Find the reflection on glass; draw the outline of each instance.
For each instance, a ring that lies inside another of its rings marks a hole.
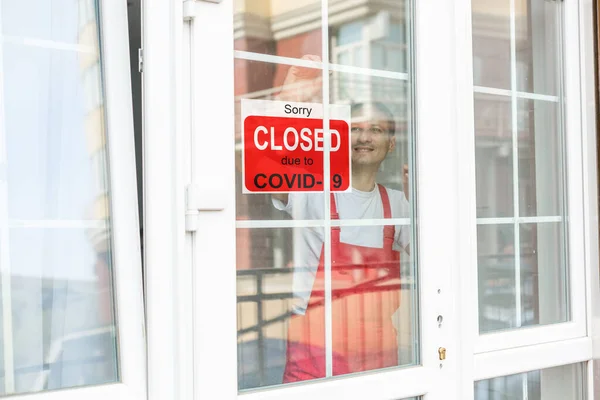
[[[237,259],[238,347],[238,380],[240,389],[279,384],[283,381],[289,352],[301,348],[303,352],[317,357],[324,354],[321,332],[316,332],[317,337],[311,339],[290,341],[290,337],[303,332],[293,332],[293,325],[290,321],[296,310],[310,295],[310,286],[319,263],[318,254],[310,246],[323,237],[323,228],[302,228],[260,229],[237,229]],[[322,314],[312,319],[316,329],[322,329],[325,321]],[[313,238],[312,243],[306,238]]]
[[[472,0],[473,53],[474,69],[474,85],[503,89],[511,89],[511,70],[510,66],[511,58],[510,31],[510,0],[499,0],[492,2],[484,0]]]
[[[558,323],[566,321],[570,312],[567,294],[568,283],[565,268],[564,239],[563,234],[564,228],[562,223],[519,224],[519,259],[514,248],[514,224],[490,225],[478,225],[479,316],[480,332],[488,332],[534,325]]]
[[[321,10],[321,0],[303,0],[299,1],[279,0],[234,0],[234,50],[286,57],[299,58],[306,54],[321,54],[322,48],[320,25],[322,11]]]
[[[0,156],[0,190],[0,268],[3,278],[1,283],[0,376],[0,395],[5,395],[115,382],[119,380],[113,288],[108,175],[104,121],[104,111],[96,2],[89,0],[27,3],[11,0],[3,0],[0,6],[3,70],[3,116],[0,149],[5,148],[7,153]]]
[[[14,360],[15,391],[19,393],[48,389],[55,389],[116,381],[118,377],[110,279],[111,263],[109,253],[94,255],[84,229],[25,229],[10,229],[10,255],[12,275],[10,293],[13,310],[2,309],[12,312],[12,345],[15,350]]]
[[[566,263],[564,251],[565,247],[563,234],[564,230],[564,223],[540,223],[536,224],[520,224],[520,263],[521,289],[522,325],[549,324],[567,321],[570,312],[567,293],[568,282],[564,266]]]
[[[520,92],[526,92],[550,95],[558,95],[560,86],[561,46],[559,36],[562,15],[559,3],[540,0],[504,0],[492,2],[484,0],[473,0],[472,5],[474,85],[500,89],[515,89]],[[511,2],[514,7],[514,33],[511,33]],[[515,57],[511,56],[511,49],[514,44]],[[514,67],[514,77],[511,71]]]
[[[236,182],[237,199],[238,345],[240,390],[326,377],[329,366],[333,376],[418,363],[418,323],[415,260],[409,255],[415,239],[411,198],[413,139],[411,73],[410,69],[411,19],[410,2],[402,1],[383,5],[369,4],[358,11],[351,3],[341,2],[328,8],[330,62],[347,66],[385,70],[393,73],[391,78],[361,74],[340,73],[335,67],[330,75],[329,103],[349,109],[352,177],[352,191],[332,195],[321,193],[242,194],[241,115],[239,104],[242,98],[291,101],[322,104],[322,70],[273,63],[246,60],[244,53],[238,52],[235,59],[236,137],[238,171]],[[236,50],[321,61],[321,2],[246,1],[236,0]],[[325,293],[324,270],[332,267],[331,316],[324,312]],[[331,219],[331,266],[325,263],[325,219]],[[331,320],[332,346],[327,349],[325,326]],[[324,214],[326,201],[332,211],[331,215]],[[333,355],[330,366],[327,353]]]
[[[581,364],[574,364],[507,376],[475,382],[475,400],[583,400],[587,399],[584,376],[585,367]]]
[[[48,40],[57,42],[87,46],[92,44],[80,41],[82,33],[95,35],[95,27],[87,26],[88,22],[96,20],[96,9],[95,0],[55,0],[51,2],[40,0],[32,0],[26,8],[23,3],[13,0],[1,0],[1,19],[2,33],[11,40],[21,41],[25,38]],[[40,17],[32,19],[31,12],[34,8]],[[91,28],[90,32],[85,32],[86,28]],[[91,47],[88,51],[95,51]]]
[[[514,228],[512,224],[504,224],[502,225],[479,225],[477,230],[478,246],[478,270],[479,292],[479,321],[480,333],[518,327],[515,286],[516,279],[515,271],[514,238]]]
[[[505,0],[497,2],[474,0],[472,4],[473,28],[473,56],[475,91],[474,113],[476,154],[477,200],[479,268],[480,332],[488,332],[568,321],[569,315],[566,251],[565,156],[561,78],[561,13],[562,3],[539,0]],[[489,276],[505,276],[500,284]]]
[[[521,216],[553,216],[561,214],[564,206],[563,201],[564,185],[563,187],[562,146],[560,131],[560,116],[558,103],[522,99],[518,101],[519,129],[518,133],[519,145],[519,212]]]
[[[559,4],[540,0],[516,0],[515,5],[515,36],[516,58],[516,82],[518,91],[552,95],[559,94],[560,42],[559,38],[561,14]]]
[[[410,206],[407,199],[408,178],[396,148],[398,137],[408,142],[407,133],[397,121],[406,121],[406,116],[397,117],[382,103],[357,103],[351,107],[353,186],[352,192],[330,195],[331,219],[338,224],[344,220],[362,220],[368,223],[360,226],[334,226],[331,231],[332,277],[332,374],[337,375],[416,363],[416,295],[414,275],[408,254],[412,237]],[[258,359],[240,372],[240,389],[277,383],[284,383],[326,377],[326,368],[324,254],[324,232],[322,227],[298,228],[286,234],[286,230],[252,229],[252,221],[245,223],[250,229],[238,229],[238,294],[249,289],[248,296],[238,295],[238,333],[246,338],[240,341],[239,353],[242,367],[254,353]],[[272,206],[299,220],[323,220],[323,194],[319,193],[272,194]],[[280,314],[274,321],[284,329],[271,327],[279,342],[266,334],[268,307],[278,309]],[[280,293],[274,295],[278,301],[264,292],[269,290],[264,277],[258,276],[267,273],[270,277],[279,276]],[[384,169],[381,164],[387,158],[399,167]],[[254,332],[247,331],[246,324],[255,324]],[[368,220],[389,220],[383,225]],[[281,372],[281,356],[285,361]],[[284,331],[284,340],[278,337]],[[285,354],[280,352],[285,344]]]
[[[369,10],[359,12],[359,16],[350,20],[342,15],[346,9],[330,2],[329,7],[330,31],[330,51],[332,63],[358,67],[362,67],[397,72],[408,73],[408,55],[409,51],[410,25],[410,2],[406,0],[400,0]]]
[[[513,174],[511,117],[510,98],[507,97],[476,93],[474,97],[474,113],[476,164],[477,217],[510,217],[514,215],[513,204]]]

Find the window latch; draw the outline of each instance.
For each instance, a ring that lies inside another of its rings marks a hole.
[[[186,197],[185,228],[187,232],[195,232],[198,228],[198,217],[201,212],[217,212],[225,210],[225,193],[219,190],[200,190],[199,184],[191,184],[186,187]]]
[[[196,15],[196,11],[195,6],[196,0],[183,0],[183,17],[184,21],[189,21],[194,19]],[[222,2],[222,0],[199,0],[201,1],[213,3],[217,3],[217,4]]]

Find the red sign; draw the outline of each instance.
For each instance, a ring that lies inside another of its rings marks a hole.
[[[300,192],[322,192],[324,188],[324,155],[325,137],[322,118],[248,115],[243,121],[243,192],[248,193]],[[330,190],[335,193],[350,190],[350,150],[349,125],[347,121],[338,119],[329,119],[331,141],[330,154]],[[285,110],[294,110],[286,106]]]

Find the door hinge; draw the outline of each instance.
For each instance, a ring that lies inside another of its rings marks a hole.
[[[198,228],[198,219],[200,212],[212,212],[225,210],[224,202],[225,198],[220,190],[200,190],[199,184],[191,184],[186,187],[186,193],[185,197],[186,201],[185,224],[186,232],[195,232]]]
[[[138,69],[139,73],[142,73],[143,71],[143,50],[144,49],[140,48],[138,50]]]

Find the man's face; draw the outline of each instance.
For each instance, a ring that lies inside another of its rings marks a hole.
[[[389,152],[393,150],[395,146],[395,137],[389,133],[390,126],[383,118],[380,113],[375,113],[373,119],[365,122],[353,122],[351,129],[352,153],[352,163],[358,166],[374,166],[378,167],[385,158]]]

